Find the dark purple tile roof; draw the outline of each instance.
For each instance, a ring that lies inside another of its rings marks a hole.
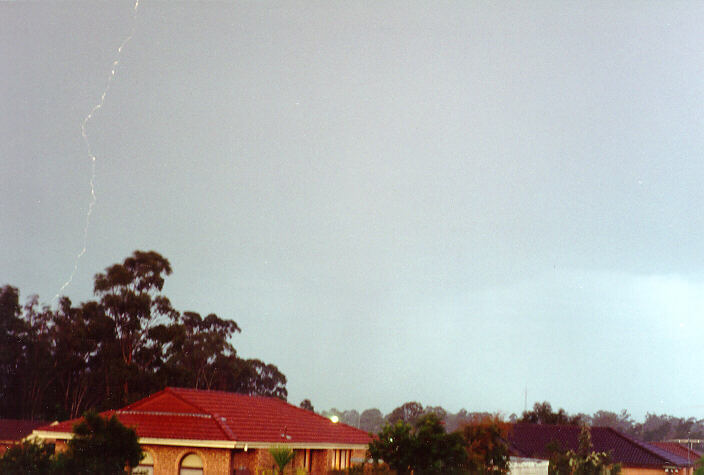
[[[673,461],[676,465],[681,466],[685,466],[694,465],[698,460],[698,458],[692,458],[688,459],[686,454],[679,454],[674,451],[664,447],[658,445],[658,443],[645,443],[651,450],[664,457],[666,457]]]
[[[614,461],[626,467],[637,467],[690,466],[693,462],[660,448],[637,441],[611,428],[605,427],[591,427],[591,434],[592,442],[595,452],[610,452]],[[525,424],[519,423],[513,425],[508,439],[512,454],[518,456],[544,459],[548,459],[550,455],[547,447],[552,441],[565,450],[576,450],[578,446],[578,439],[581,428],[577,426],[533,424]]]
[[[33,430],[41,426],[48,424],[48,422],[44,421],[16,420],[17,419],[0,419],[0,441],[18,441],[32,433]]]
[[[690,460],[699,460],[703,455],[697,451],[693,449],[688,448],[681,444],[674,442],[650,442],[647,444],[657,448],[665,450],[670,453],[678,456],[685,459]]]

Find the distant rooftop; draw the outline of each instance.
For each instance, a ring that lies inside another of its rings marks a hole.
[[[696,461],[656,446],[635,440],[609,427],[592,427],[590,431],[594,450],[598,452],[611,452],[614,461],[628,467],[660,467],[671,466],[684,467],[693,465]],[[509,444],[512,454],[521,457],[547,459],[551,455],[547,447],[551,442],[556,444],[564,450],[576,450],[578,446],[578,440],[581,427],[577,426],[559,425],[527,424],[520,423],[513,424],[509,439]]]
[[[19,441],[23,438],[32,433],[33,430],[49,423],[46,421],[39,421],[10,419],[0,419],[0,442]]]

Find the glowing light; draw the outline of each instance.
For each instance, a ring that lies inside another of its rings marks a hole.
[[[139,0],[136,0],[133,9],[132,27],[130,33],[122,42],[117,50],[117,54],[112,64],[112,68],[99,101],[84,118],[81,124],[81,134],[91,162],[91,173],[89,183],[91,196],[85,218],[83,233],[83,245],[80,251],[75,257],[73,269],[68,278],[59,289],[52,300],[52,302],[57,300],[62,292],[71,284],[79,266],[79,262],[87,251],[88,237],[88,231],[92,214],[97,201],[97,197],[95,185],[96,171],[96,162],[97,158],[93,152],[89,139],[87,129],[87,125],[93,118],[96,112],[104,106],[105,100],[116,74],[117,68],[119,66],[122,50],[132,38],[135,32],[137,11],[139,6]]]
[[[330,418],[330,420],[334,423],[338,423],[339,421],[339,417],[336,415],[332,415]]]

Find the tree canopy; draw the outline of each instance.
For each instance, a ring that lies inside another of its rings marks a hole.
[[[619,464],[614,464],[610,453],[602,452],[594,452],[591,440],[591,435],[588,425],[583,425],[580,431],[578,442],[578,447],[576,451],[570,450],[566,452],[554,447],[549,460],[548,474],[552,475],[615,475],[621,472],[621,468]]]
[[[505,434],[497,419],[483,425],[477,430],[458,431],[447,433],[440,417],[436,412],[427,412],[417,418],[413,425],[402,420],[386,424],[379,433],[377,438],[370,443],[369,454],[377,463],[381,459],[399,474],[415,473],[420,474],[469,473],[489,473],[493,474],[506,473],[508,465],[508,451],[500,437]]]
[[[393,424],[386,424],[378,434],[378,438],[372,441],[369,446],[369,455],[376,462],[382,460],[401,475],[409,473],[415,468],[416,461],[415,460],[416,441],[412,426],[406,422],[400,420]]]
[[[375,434],[379,432],[384,424],[384,417],[380,410],[376,408],[372,408],[363,411],[360,416],[360,429],[370,433]]]
[[[470,472],[496,475],[507,473],[509,468],[509,448],[507,442],[510,429],[510,425],[502,421],[500,417],[495,415],[478,417],[463,427],[461,432],[466,442],[468,458],[467,465]]]
[[[31,441],[12,446],[0,457],[0,473],[7,474],[38,475],[55,474],[59,473],[56,464],[52,448],[50,446]]]
[[[413,401],[411,402],[407,402],[393,410],[386,418],[387,422],[394,425],[397,421],[402,421],[413,425],[415,422],[424,412],[422,404]]]
[[[93,474],[108,475],[124,473],[124,467],[136,467],[143,455],[135,430],[122,425],[115,415],[105,418],[92,411],[85,414],[83,420],[73,428],[74,437],[69,440],[67,451],[59,456],[58,463],[64,465],[67,473],[80,474]]]
[[[168,386],[214,389],[287,398],[286,378],[275,365],[256,359],[241,359],[232,343],[232,337],[242,331],[237,323],[211,313],[205,316],[193,311],[178,312],[163,293],[165,279],[172,271],[169,261],[155,251],[135,251],[131,256],[97,274],[94,281],[95,299],[75,305],[66,297],[60,298],[57,309],[39,305],[37,296],[30,297],[21,307],[19,289],[8,285],[0,287],[0,383],[0,417],[49,420],[75,418],[91,407],[100,410],[117,408]]]
[[[553,411],[551,404],[546,401],[541,403],[537,402],[534,405],[532,411],[524,411],[519,422],[538,424],[552,424],[575,425],[579,425],[582,421],[579,415],[572,416],[568,415],[564,409],[560,408],[557,412]]]

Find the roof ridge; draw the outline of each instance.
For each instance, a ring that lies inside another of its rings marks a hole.
[[[221,429],[225,434],[227,436],[232,440],[236,441],[237,437],[229,426],[226,418],[216,413],[212,413],[213,418]]]
[[[141,414],[146,415],[161,415],[172,416],[195,417],[205,418],[209,419],[214,417],[210,414],[177,412],[165,411],[153,411],[131,410],[125,410],[119,409],[115,411],[118,414],[128,414],[137,415]]]
[[[120,410],[135,410],[135,408],[138,408],[146,403],[155,399],[165,394],[169,394],[175,397],[193,408],[202,412],[207,413],[207,412],[197,405],[187,400],[176,392],[174,389],[183,389],[181,388],[167,387],[159,391],[144,398],[138,400],[121,408],[115,409],[115,411]]]
[[[176,390],[180,389],[184,389],[186,388],[164,387],[166,388],[162,391],[171,394],[180,400],[200,411],[207,414],[212,415],[210,412],[204,409],[200,406],[187,399],[178,393]]]
[[[179,395],[177,390],[186,390],[186,392],[212,392],[209,390],[203,390],[195,388],[178,388],[168,387],[164,389],[169,391],[183,401],[193,406],[212,417],[226,436],[231,440],[236,440],[236,437],[234,433],[227,423],[225,418],[216,413],[210,411],[188,400],[184,396]],[[225,391],[211,391],[214,392],[229,394]],[[228,393],[231,395],[237,393]]]

